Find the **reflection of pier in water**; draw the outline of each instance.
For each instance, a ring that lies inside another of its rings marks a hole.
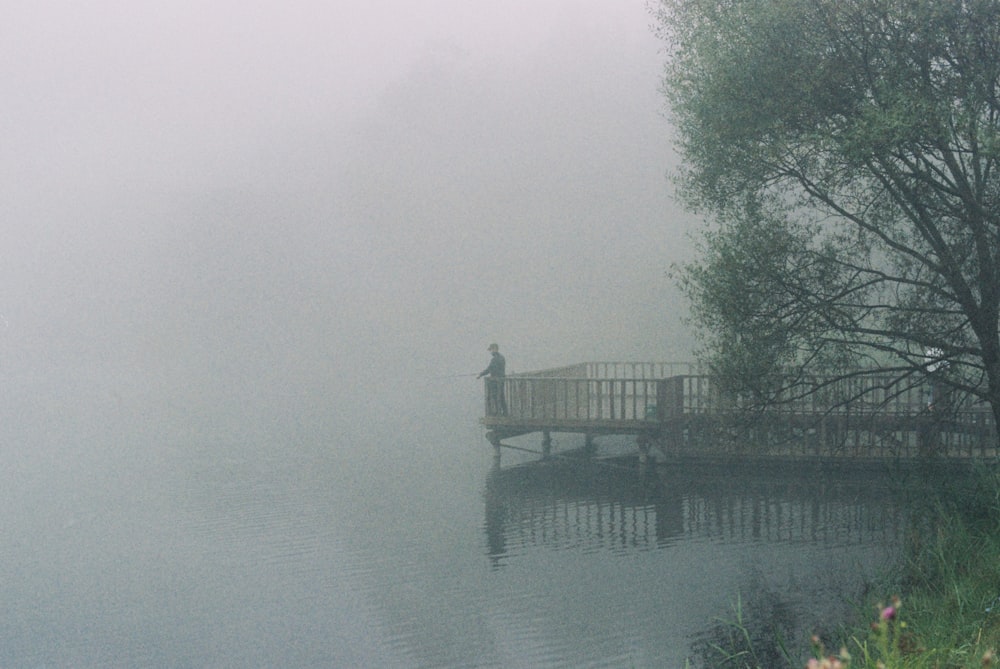
[[[805,543],[836,546],[895,542],[900,535],[904,519],[897,502],[883,481],[838,475],[836,481],[792,471],[787,474],[738,470],[706,469],[699,474],[686,467],[684,477],[662,471],[642,473],[592,463],[540,462],[506,469],[495,468],[488,479],[486,494],[486,526],[490,555],[495,558],[517,553],[525,547],[621,552],[656,549],[682,539],[727,542]]]

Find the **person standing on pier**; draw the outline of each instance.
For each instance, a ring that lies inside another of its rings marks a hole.
[[[487,410],[490,415],[498,415],[503,416],[507,414],[507,408],[504,390],[505,366],[505,357],[499,353],[498,344],[494,343],[487,348],[491,355],[491,360],[487,368],[477,375],[477,379],[487,376],[486,391]]]

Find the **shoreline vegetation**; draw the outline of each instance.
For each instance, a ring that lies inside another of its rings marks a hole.
[[[854,621],[834,632],[811,637],[812,651],[807,660],[795,657],[777,640],[786,667],[813,669],[965,669],[1000,666],[1000,467],[983,465],[962,476],[953,476],[929,494],[914,494],[912,521],[906,535],[900,562],[879,582],[873,583]],[[740,669],[775,669],[764,650],[745,646],[737,652],[719,649],[719,661],[712,666]],[[730,626],[738,632],[746,629],[740,616]]]

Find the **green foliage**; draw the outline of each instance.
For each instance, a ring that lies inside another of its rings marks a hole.
[[[940,349],[951,364],[950,384],[1000,408],[1000,0],[661,0],[657,20],[670,50],[664,85],[686,164],[677,180],[690,207],[709,214],[713,224],[702,239],[700,259],[677,269],[692,304],[694,322],[704,330],[704,357],[733,378],[754,379],[778,366],[798,365],[803,371],[854,364],[876,364],[920,373],[927,349]]]
[[[856,252],[855,244],[835,244],[814,227],[797,224],[777,210],[748,206],[741,214],[715,230],[706,233],[701,264],[692,263],[681,276],[681,287],[691,299],[693,316],[711,335],[706,353],[713,360],[715,373],[728,380],[731,386],[765,395],[772,380],[794,363],[808,358],[814,371],[838,370],[865,362],[851,347],[842,345],[841,329],[864,321],[870,309],[846,306],[846,298],[859,302],[874,287],[845,275],[845,264],[838,261],[838,254]]]
[[[718,669],[776,669],[795,666],[783,641],[782,630],[789,622],[777,602],[768,600],[766,593],[762,599],[753,598],[753,609],[749,611],[745,608],[742,596],[738,595],[732,607],[732,617],[717,620],[708,637],[700,647],[696,644],[695,648],[701,657],[701,665]]]
[[[967,477],[960,477],[930,496],[922,492],[911,508],[912,526],[899,573],[878,587],[900,589],[904,596],[866,605],[855,626],[842,631],[839,639],[823,640],[816,636],[812,637],[812,659],[796,661],[782,644],[773,649],[773,634],[759,634],[760,621],[774,615],[775,611],[747,613],[742,598],[735,600],[732,619],[718,621],[704,655],[705,666],[750,669],[804,666],[808,669],[977,669],[994,666],[1000,643],[1000,467],[984,468]]]
[[[873,607],[874,616],[862,620],[860,629],[846,635],[843,652],[833,656],[827,654],[819,640],[815,640],[815,659],[810,666],[875,669],[974,668],[993,666],[996,651],[1000,646],[1000,472],[993,469],[983,471],[948,488],[916,510],[916,519],[899,582],[905,594],[901,602],[897,598],[888,606],[878,604]]]

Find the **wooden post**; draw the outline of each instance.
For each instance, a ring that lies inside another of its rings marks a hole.
[[[551,450],[552,442],[551,435],[549,431],[543,431],[542,450],[543,458],[549,458],[551,454]]]
[[[650,441],[650,437],[645,434],[639,434],[637,437],[637,443],[639,450],[639,461],[641,465],[645,465],[649,461]]]
[[[501,444],[499,435],[494,431],[489,431],[486,435],[487,438],[494,447],[494,456],[495,464],[499,465],[501,454]]]

